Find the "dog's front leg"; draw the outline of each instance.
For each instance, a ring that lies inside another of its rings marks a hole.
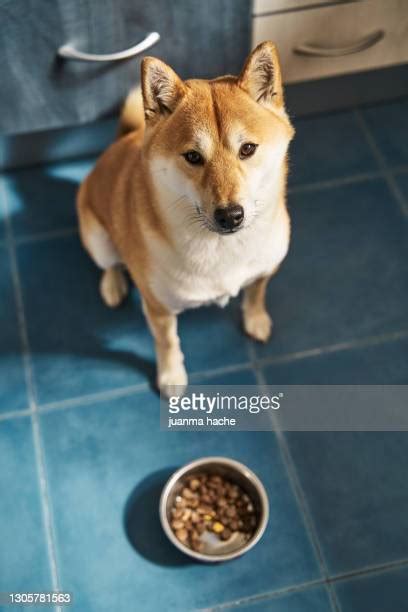
[[[272,320],[266,309],[265,300],[266,287],[270,277],[261,277],[255,281],[244,289],[244,294],[242,307],[243,313],[243,321],[245,332],[254,339],[259,341],[266,342],[270,336],[272,328]]]
[[[179,395],[183,393],[187,383],[187,374],[184,365],[184,357],[180,347],[180,342],[177,330],[177,317],[156,301],[143,299],[143,309],[151,331],[155,341],[157,364],[157,385],[160,391],[168,397],[174,395]]]

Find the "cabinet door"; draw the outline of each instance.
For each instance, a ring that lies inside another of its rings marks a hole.
[[[149,32],[158,31],[162,38],[147,54],[160,57],[171,64],[183,77],[213,77],[227,72],[237,73],[249,49],[250,29],[250,2],[246,0],[149,0],[36,0],[0,0],[0,54],[2,61],[0,100],[0,131],[4,133],[19,133],[81,124],[111,115],[115,112],[131,86],[138,82],[140,57],[120,62],[92,63],[58,59],[57,50],[61,45],[69,43],[80,51],[95,54],[113,53],[127,48],[144,39]]]

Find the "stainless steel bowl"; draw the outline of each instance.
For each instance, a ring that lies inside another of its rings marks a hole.
[[[160,518],[163,529],[172,543],[180,550],[191,557],[204,562],[218,562],[232,559],[241,555],[251,549],[261,538],[266,528],[269,515],[269,507],[268,498],[264,487],[260,480],[250,469],[240,462],[223,457],[205,457],[189,463],[175,472],[168,480],[162,492],[160,502]],[[203,536],[204,548],[202,552],[197,552],[180,542],[176,537],[170,525],[171,517],[171,509],[174,503],[174,498],[179,495],[187,477],[195,474],[204,472],[210,474],[217,474],[237,484],[248,494],[254,506],[258,523],[254,533],[250,540],[245,540],[242,534],[236,532],[227,542],[222,542],[213,534],[206,532]]]

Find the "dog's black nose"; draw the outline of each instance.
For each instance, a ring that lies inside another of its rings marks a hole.
[[[238,204],[230,204],[225,207],[217,207],[214,213],[214,218],[217,225],[221,230],[226,231],[230,231],[238,228],[242,224],[244,217],[244,210],[242,206]]]

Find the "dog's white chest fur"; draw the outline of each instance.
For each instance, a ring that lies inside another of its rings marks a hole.
[[[229,298],[237,295],[240,289],[259,277],[271,274],[284,258],[288,249],[290,228],[287,211],[283,208],[278,211],[272,211],[261,216],[249,227],[235,234],[223,236],[203,230],[193,236],[183,235],[177,242],[177,236],[173,236],[177,243],[174,248],[162,243],[152,244],[151,255],[153,261],[151,281],[151,288],[161,303],[174,313],[214,302],[224,307],[228,302]]]

